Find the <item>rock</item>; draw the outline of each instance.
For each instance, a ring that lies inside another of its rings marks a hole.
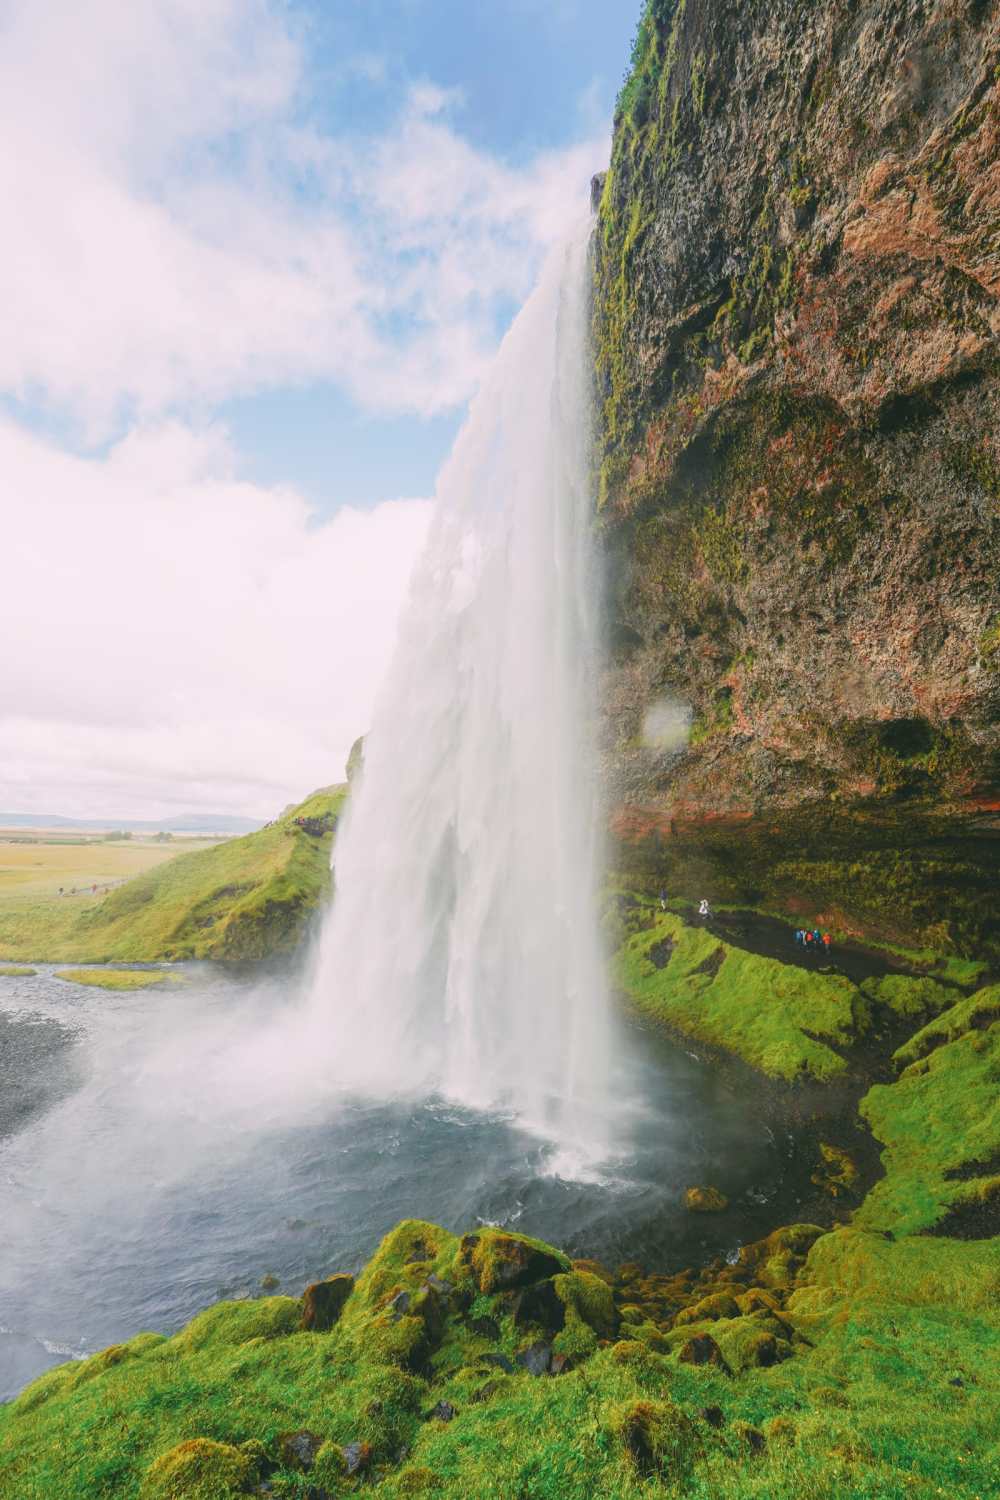
[[[995,953],[995,853],[980,847],[976,808],[997,807],[999,776],[1000,579],[992,559],[1000,554],[1000,382],[995,359],[999,290],[994,3],[846,5],[839,3],[656,3],[622,99],[594,237],[601,530],[609,570],[608,612],[620,644],[602,686],[616,866],[696,899],[706,870],[720,873],[730,902],[789,903],[788,870],[851,930],[876,929],[888,913],[897,936],[961,932]],[[647,714],[666,698],[690,707],[695,731],[681,753],[663,754],[643,738]],[[885,880],[901,847],[909,868],[906,891]],[[946,832],[954,867],[941,870],[940,835]]]
[[[425,1420],[435,1420],[446,1423],[451,1422],[456,1414],[456,1408],[449,1402],[441,1399],[432,1410],[425,1415]]]
[[[486,1403],[498,1392],[504,1389],[506,1381],[494,1379],[487,1382],[472,1393],[469,1398],[470,1402],[476,1404]]]
[[[306,1287],[303,1295],[301,1328],[308,1331],[319,1332],[329,1331],[338,1321],[345,1304],[354,1289],[354,1278],[348,1275],[338,1275]]]
[[[515,1295],[513,1310],[514,1322],[520,1327],[536,1325],[552,1335],[559,1332],[565,1324],[566,1309],[551,1280],[545,1280],[523,1290]]]
[[[599,208],[607,175],[606,171],[592,175],[590,186],[590,204],[591,212],[596,214]]]
[[[432,1272],[427,1279],[427,1284],[433,1289],[442,1297],[446,1298],[450,1296],[454,1289],[451,1282],[445,1279],[439,1277]]]
[[[702,1448],[697,1430],[684,1413],[669,1400],[642,1400],[623,1403],[612,1408],[609,1414],[609,1424],[612,1433],[622,1445],[640,1475],[647,1478],[659,1473],[665,1479],[678,1481],[684,1478]]]
[[[721,1191],[714,1187],[699,1187],[695,1186],[687,1189],[685,1193],[685,1206],[689,1211],[703,1213],[714,1213],[724,1211],[729,1205],[729,1200]]]
[[[697,1366],[713,1365],[728,1374],[728,1366],[717,1343],[709,1334],[697,1335],[686,1341],[680,1349],[678,1357],[679,1361]]]
[[[496,1320],[486,1316],[469,1319],[468,1326],[470,1331],[476,1335],[490,1340],[494,1342],[500,1338],[500,1326]]]
[[[231,1445],[201,1438],[185,1440],[156,1459],[146,1472],[141,1487],[142,1500],[173,1500],[179,1496],[190,1496],[194,1500],[231,1500],[244,1493],[253,1476],[254,1465],[248,1457]]]
[[[525,1368],[530,1375],[538,1377],[549,1373],[552,1356],[552,1345],[540,1339],[516,1353],[516,1361]]]
[[[344,1445],[342,1449],[347,1476],[351,1476],[364,1471],[369,1465],[371,1458],[371,1449],[369,1445],[363,1442],[354,1441]]]
[[[679,1312],[674,1319],[674,1328],[706,1320],[730,1319],[739,1316],[739,1308],[735,1299],[730,1293],[720,1292],[705,1297]]]
[[[270,1292],[276,1290],[280,1284],[279,1278],[271,1273],[267,1273],[261,1279],[260,1285],[262,1290]]]
[[[325,1442],[324,1438],[306,1429],[302,1429],[295,1432],[284,1434],[279,1437],[278,1444],[283,1466],[306,1473],[313,1468],[317,1455]]]
[[[411,1294],[405,1290],[400,1290],[390,1301],[388,1305],[392,1312],[394,1321],[397,1321],[408,1313],[411,1305]]]
[[[489,1293],[519,1289],[569,1270],[569,1261],[558,1252],[538,1241],[498,1229],[488,1228],[464,1237],[461,1242],[458,1260],[462,1270],[472,1275],[480,1292]]]
[[[574,1362],[571,1356],[564,1354],[558,1354],[554,1353],[551,1358],[549,1372],[553,1376],[557,1376],[568,1372],[574,1368]]]
[[[701,1414],[702,1419],[710,1426],[715,1429],[719,1429],[724,1425],[725,1419],[722,1409],[716,1405],[712,1405],[702,1409]]]

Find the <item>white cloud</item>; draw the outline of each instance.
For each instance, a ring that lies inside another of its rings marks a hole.
[[[425,533],[429,503],[397,500],[364,512],[344,507],[326,525],[313,525],[307,505],[289,489],[263,489],[237,480],[224,434],[171,424],[134,431],[103,460],[69,457],[0,422],[0,473],[4,474],[3,588],[0,592],[3,698],[0,704],[0,809],[155,817],[190,808],[271,815],[287,801],[340,777],[352,739],[367,728],[373,694],[387,662],[410,569]]]
[[[517,171],[464,141],[448,118],[455,97],[431,83],[416,85],[385,135],[334,135],[310,122],[304,108],[306,62],[282,9],[263,0],[55,0],[10,0],[0,13],[0,194],[7,209],[0,261],[7,313],[0,348],[0,388],[68,410],[96,440],[130,414],[146,420],[195,402],[317,377],[337,380],[370,407],[433,412],[466,400],[496,344],[498,313],[525,297],[545,248],[585,206],[588,176],[603,154],[600,143],[542,156]]]

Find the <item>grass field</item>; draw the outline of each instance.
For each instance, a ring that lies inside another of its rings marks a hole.
[[[100,890],[140,874],[182,854],[207,847],[215,840],[173,838],[169,843],[137,838],[119,841],[80,837],[72,840],[40,831],[35,834],[21,830],[13,833],[0,830],[0,906],[19,901],[57,898],[61,886],[68,900],[73,890],[79,901],[90,896],[94,884]]]
[[[339,786],[318,792],[258,832],[218,842],[179,839],[161,844],[145,840],[0,844],[0,870],[6,870],[9,884],[0,883],[0,960],[95,964],[113,961],[150,962],[196,958],[259,960],[294,947],[306,918],[329,889],[332,831],[347,789]],[[59,885],[76,893],[59,896]],[[302,826],[301,819],[311,820],[312,832]]]

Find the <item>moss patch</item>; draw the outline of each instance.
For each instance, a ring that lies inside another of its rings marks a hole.
[[[68,982],[109,990],[128,991],[152,987],[166,983],[181,983],[180,977],[163,970],[146,969],[138,970],[91,968],[57,970],[55,977]]]

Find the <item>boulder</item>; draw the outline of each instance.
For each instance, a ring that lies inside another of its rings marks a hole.
[[[691,1212],[708,1213],[722,1212],[729,1207],[729,1200],[720,1190],[711,1186],[694,1186],[687,1189],[685,1193],[685,1208]]]
[[[337,1275],[323,1281],[309,1285],[303,1294],[301,1326],[303,1330],[317,1332],[328,1332],[337,1322],[346,1303],[354,1288],[354,1278],[349,1275]]]
[[[681,1347],[678,1357],[679,1361],[697,1366],[712,1365],[728,1373],[728,1366],[716,1341],[709,1334],[700,1334],[688,1339]]]
[[[456,1414],[456,1408],[449,1402],[441,1399],[434,1408],[425,1415],[425,1420],[434,1420],[446,1423],[451,1422]]]
[[[569,1270],[569,1261],[557,1251],[541,1242],[523,1235],[487,1228],[462,1238],[457,1262],[459,1271],[466,1277],[471,1276],[480,1292],[486,1294],[523,1288]]]
[[[318,1454],[325,1442],[324,1438],[307,1429],[301,1429],[294,1432],[283,1434],[278,1438],[278,1447],[283,1466],[302,1472],[308,1472],[313,1468]]]
[[[709,1295],[679,1312],[674,1319],[674,1328],[705,1321],[734,1318],[739,1316],[739,1308],[733,1296],[725,1292],[719,1292]]]
[[[514,1323],[519,1327],[534,1325],[551,1334],[559,1332],[564,1326],[566,1319],[566,1307],[552,1280],[545,1280],[522,1290],[514,1295],[513,1310]]]
[[[549,1374],[552,1357],[552,1344],[539,1340],[519,1351],[515,1356],[516,1360],[531,1376],[538,1377]]]

